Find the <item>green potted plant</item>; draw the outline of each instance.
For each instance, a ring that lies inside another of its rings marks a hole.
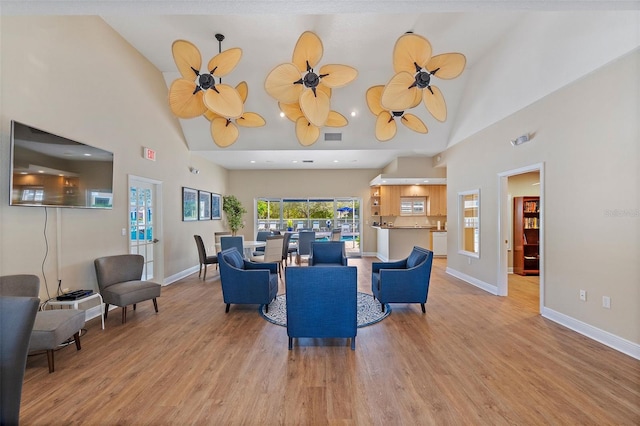
[[[288,219],[287,222],[287,229],[288,231],[292,231],[293,229],[293,221],[292,219]]]
[[[247,213],[246,209],[242,206],[241,202],[233,195],[223,196],[223,211],[225,212],[227,221],[233,235],[235,236],[237,232],[240,228],[244,227],[242,216]]]

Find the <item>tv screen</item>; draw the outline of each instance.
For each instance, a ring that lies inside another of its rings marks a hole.
[[[11,175],[10,204],[21,206],[66,207],[102,209],[111,209],[113,197],[113,153],[53,134],[12,120],[11,135]]]

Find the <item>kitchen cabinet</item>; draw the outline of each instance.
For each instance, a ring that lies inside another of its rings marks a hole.
[[[447,216],[447,200],[446,185],[433,185],[429,187],[429,193],[427,211],[427,216]]]

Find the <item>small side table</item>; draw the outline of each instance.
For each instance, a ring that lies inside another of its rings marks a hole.
[[[104,305],[103,300],[100,293],[95,293],[78,299],[72,300],[66,300],[62,301],[54,299],[48,301],[43,305],[60,306],[60,307],[65,306],[71,307],[74,309],[79,309],[78,305],[81,303],[86,302],[93,299],[99,299],[100,305],[99,303],[100,315],[102,324],[102,328],[104,331]],[[95,318],[96,315],[89,312],[89,310],[85,310],[85,321]],[[95,308],[91,308],[92,310]]]

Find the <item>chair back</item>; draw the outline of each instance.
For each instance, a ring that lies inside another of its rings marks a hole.
[[[267,236],[263,262],[282,262],[282,257],[284,240],[284,236],[280,235],[275,235],[271,236]]]
[[[141,280],[144,266],[144,256],[136,254],[125,254],[123,255],[116,255],[103,257],[95,259],[94,262],[98,286],[101,292],[110,286],[114,284],[130,281],[137,281]]]
[[[283,234],[283,239],[282,256],[282,260],[283,260],[287,259],[287,255],[288,257],[290,243],[293,233],[289,232],[287,232]]]
[[[207,256],[205,247],[202,239],[200,235],[194,235],[194,238],[197,246],[199,257],[200,264],[204,264],[206,261]]]
[[[36,297],[22,297],[0,296],[0,425],[19,425],[19,419],[22,388],[30,340],[40,300]],[[9,291],[13,290],[24,291],[19,287],[14,287],[7,285],[5,290]],[[16,279],[13,283],[18,283],[21,279]]]
[[[348,337],[355,338],[357,331],[357,268],[353,266],[334,266],[323,268],[287,268],[285,272],[287,289],[286,298],[287,333],[290,338],[309,337],[309,338]],[[352,348],[355,346],[352,340]]]
[[[315,241],[315,231],[300,231],[298,239],[298,254],[302,256],[303,255],[311,255],[311,243]]]
[[[38,276],[27,274],[20,274],[16,275],[12,275],[0,276],[0,296],[23,297],[38,297],[39,295],[40,281]]]
[[[331,234],[331,241],[341,241],[341,229],[332,229]]]
[[[219,245],[221,241],[220,242],[221,237],[226,236],[230,236],[233,234],[229,231],[221,231],[217,232],[214,232],[214,243],[217,245]]]
[[[341,241],[323,241],[319,242],[312,242],[311,244],[310,265],[330,264],[338,266],[338,265],[347,266],[347,261],[345,251],[345,244]]]
[[[272,235],[271,231],[258,231],[257,235],[256,236],[256,241],[266,241],[268,236]]]
[[[238,251],[240,255],[244,257],[243,252],[244,254],[243,247],[243,236],[222,236],[220,240],[220,245],[221,251],[231,248],[235,247]]]

